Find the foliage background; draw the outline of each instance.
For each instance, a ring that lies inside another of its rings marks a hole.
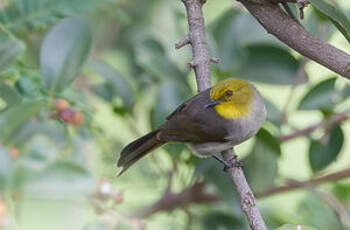
[[[165,117],[185,99],[196,93],[194,77],[185,64],[191,59],[191,49],[174,50],[174,44],[187,33],[187,22],[181,1],[165,0],[87,0],[83,2],[76,0],[0,0],[0,192],[0,228],[7,229],[238,229],[248,229],[230,180],[215,160],[194,158],[186,146],[180,144],[168,145],[142,160],[121,177],[116,177],[116,161],[123,146],[161,124]],[[337,171],[348,167],[350,162],[350,126],[347,122],[325,130],[319,129],[309,135],[284,142],[279,137],[349,110],[350,83],[317,64],[306,60],[267,33],[237,2],[218,0],[208,2],[203,9],[208,31],[207,38],[212,56],[219,57],[220,63],[212,66],[213,83],[232,75],[253,81],[266,100],[269,119],[256,137],[237,147],[238,155],[243,159],[248,179],[255,193],[260,193],[289,179],[303,180]],[[311,189],[307,188],[259,199],[259,206],[270,229],[289,223],[310,225],[318,229],[349,229],[350,180],[345,179]],[[169,185],[172,193],[178,193],[198,182],[206,182],[202,190],[220,199],[214,203],[190,204],[168,212],[158,212],[146,218],[131,218],[130,215],[161,198]],[[350,52],[349,42],[322,13],[309,6],[305,11],[306,17],[302,22],[308,30],[341,49]],[[64,98],[71,104],[64,114],[55,109],[56,98]],[[84,116],[84,124],[78,125],[67,118],[78,112]],[[349,16],[350,3],[338,0],[339,7]],[[340,210],[329,204],[329,197],[333,198],[344,208]]]

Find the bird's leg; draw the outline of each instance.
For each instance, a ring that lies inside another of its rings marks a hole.
[[[234,157],[227,161],[224,160],[220,157],[214,154],[213,156],[212,154],[212,157],[224,165],[224,169],[222,169],[226,172],[230,169],[236,167],[242,168],[243,166],[242,162],[237,160],[237,156],[235,155]]]

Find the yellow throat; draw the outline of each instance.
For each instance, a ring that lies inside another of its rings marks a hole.
[[[210,93],[210,97],[215,100],[220,100],[223,102],[214,107],[217,113],[221,116],[227,119],[235,119],[246,116],[249,112],[251,103],[253,99],[254,95],[254,91],[251,85],[246,81],[238,79],[231,78],[222,81],[217,84],[211,88]]]

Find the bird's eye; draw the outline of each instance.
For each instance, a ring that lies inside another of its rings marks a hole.
[[[228,90],[224,93],[227,94],[225,95],[229,97],[233,95],[233,91],[232,90]]]

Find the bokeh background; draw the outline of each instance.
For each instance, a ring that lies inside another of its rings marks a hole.
[[[222,171],[223,166],[212,159],[197,159],[184,144],[168,144],[142,160],[120,177],[116,177],[117,172],[116,161],[123,146],[161,124],[170,112],[185,99],[196,93],[195,76],[186,66],[192,56],[190,46],[175,51],[174,44],[183,38],[188,32],[185,10],[180,0],[0,0],[0,229],[82,229],[86,230],[123,229],[198,229],[217,230],[249,228],[238,202],[234,187],[228,175]],[[269,228],[274,229],[284,224],[304,224],[322,230],[350,229],[350,179],[331,181],[317,186],[300,186],[298,190],[266,196],[265,191],[286,183],[296,183],[343,170],[350,166],[350,124],[346,122],[350,107],[350,86],[348,81],[323,67],[297,54],[265,31],[238,2],[226,0],[208,0],[204,7],[204,15],[207,28],[207,38],[211,55],[220,58],[220,63],[211,66],[213,83],[228,77],[238,77],[252,81],[264,96],[268,112],[268,120],[256,137],[238,146],[236,150],[243,162],[247,178],[255,194],[259,195],[258,205]],[[343,50],[350,52],[350,44],[324,14],[309,5],[302,21],[307,30]],[[322,125],[313,131],[286,140],[286,136],[323,121]],[[350,1],[329,1],[349,16]],[[328,122],[340,117],[342,122]]]

